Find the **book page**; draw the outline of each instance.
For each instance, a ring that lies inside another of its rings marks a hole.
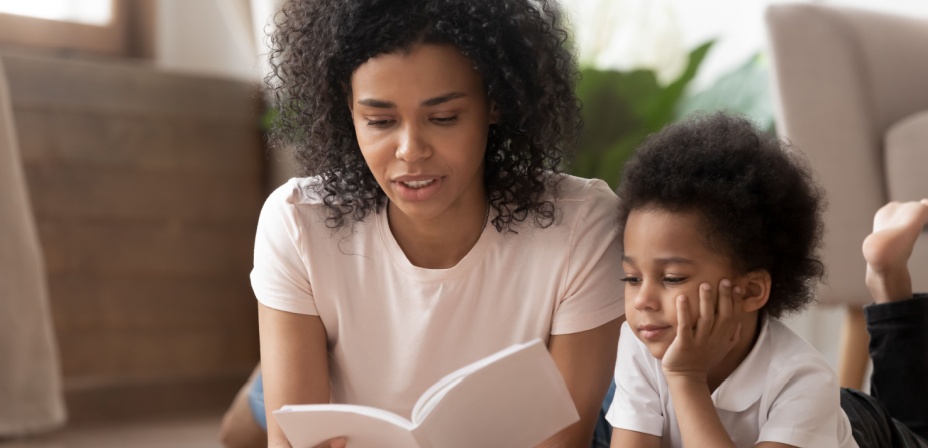
[[[526,343],[513,345],[463,367],[445,376],[424,392],[417,401],[412,412],[412,422],[417,426],[451,388],[455,387],[463,378],[480,369],[501,359],[523,350],[536,343],[541,344],[541,341],[537,339]]]
[[[273,414],[293,448],[310,448],[320,443],[335,437],[347,437],[350,448],[382,448],[386,447],[399,448],[415,448],[419,446],[411,432],[412,424],[403,418],[390,412],[365,406],[337,404],[309,405],[285,406]]]
[[[481,367],[451,383],[452,387],[435,391],[440,400],[418,407],[422,413],[416,415],[417,426],[414,430],[425,445],[444,448],[499,447],[531,447],[580,419],[565,383],[544,344],[539,339],[530,343],[514,347],[501,356],[492,357],[491,363],[477,361]]]

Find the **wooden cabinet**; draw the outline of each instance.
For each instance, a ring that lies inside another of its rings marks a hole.
[[[222,408],[228,404],[258,359],[256,304],[249,283],[255,227],[264,195],[264,160],[259,118],[261,103],[257,86],[236,81],[165,73],[148,64],[29,56],[2,53],[10,87],[15,125],[46,263],[53,316],[60,349],[66,396],[72,422]]]

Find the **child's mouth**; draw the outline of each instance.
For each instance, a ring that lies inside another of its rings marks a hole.
[[[647,325],[645,326],[639,326],[638,333],[641,338],[647,340],[658,340],[672,327],[668,326],[661,326]]]

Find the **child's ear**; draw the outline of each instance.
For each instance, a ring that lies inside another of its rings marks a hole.
[[[501,112],[495,102],[491,102],[490,109],[490,124],[495,124],[499,122],[501,118]]]
[[[769,272],[765,270],[756,270],[750,272],[743,276],[740,285],[744,290],[744,294],[742,299],[743,312],[751,312],[759,310],[766,304],[769,298],[770,289],[772,281]]]

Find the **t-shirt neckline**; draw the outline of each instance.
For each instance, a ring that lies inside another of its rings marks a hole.
[[[472,268],[484,255],[499,233],[492,224],[493,212],[491,211],[489,219],[476,243],[468,252],[455,266],[445,269],[432,269],[415,266],[408,258],[399,245],[391,231],[387,219],[386,206],[376,214],[376,220],[384,247],[395,264],[412,277],[417,280],[425,282],[436,282],[455,278],[461,276]]]

